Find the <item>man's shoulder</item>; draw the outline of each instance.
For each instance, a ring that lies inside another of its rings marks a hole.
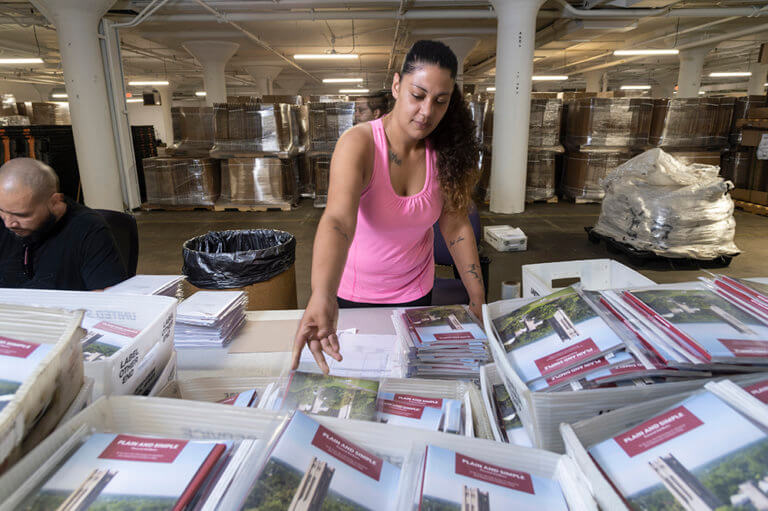
[[[107,227],[106,221],[101,213],[84,205],[68,201],[67,207],[69,220],[73,225],[82,226]]]

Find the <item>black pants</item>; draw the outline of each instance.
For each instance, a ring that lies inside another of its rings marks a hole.
[[[428,294],[420,298],[410,302],[400,303],[371,303],[355,302],[346,300],[337,296],[337,300],[340,308],[361,308],[384,307],[392,308],[401,307],[430,306],[432,299],[432,290]]]

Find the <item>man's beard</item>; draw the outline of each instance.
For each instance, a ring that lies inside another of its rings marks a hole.
[[[48,218],[35,230],[25,236],[14,233],[14,235],[22,241],[26,245],[34,245],[44,240],[56,224],[57,220],[56,216],[50,211]]]

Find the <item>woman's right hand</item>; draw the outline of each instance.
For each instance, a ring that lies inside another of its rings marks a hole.
[[[293,344],[292,369],[297,369],[300,361],[302,349],[306,343],[316,362],[325,375],[330,371],[322,352],[338,361],[342,361],[336,330],[338,315],[338,303],[335,296],[328,293],[313,292],[300,322]]]

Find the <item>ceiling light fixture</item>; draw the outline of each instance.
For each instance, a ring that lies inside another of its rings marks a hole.
[[[204,97],[208,94],[207,93],[206,91],[196,91],[195,94],[196,96],[200,97]]]
[[[622,90],[649,90],[651,89],[651,85],[623,85],[619,87]]]
[[[52,93],[51,96],[53,98],[68,98],[68,94],[66,93]]]
[[[0,58],[0,64],[44,64],[43,60],[40,58]]]
[[[698,91],[698,94],[700,95],[704,95],[707,93],[704,91]]]
[[[165,86],[169,85],[169,81],[129,81],[128,85],[131,86]]]
[[[711,72],[708,77],[748,77],[752,75],[752,73],[748,71],[744,72]]]
[[[359,83],[363,82],[363,78],[327,78],[322,80],[324,84],[325,83]]]
[[[627,50],[617,50],[613,52],[613,56],[639,56],[646,55],[650,56],[657,55],[675,55],[679,54],[679,49],[629,49]]]
[[[533,81],[559,81],[568,80],[569,77],[566,75],[533,75],[532,78]]]
[[[369,93],[369,89],[340,89],[339,92],[341,94],[365,94]]]
[[[143,98],[129,98],[131,99],[126,99],[126,103],[135,103],[142,102],[143,104]]]
[[[487,87],[486,90],[488,92],[495,92],[496,90],[495,86],[491,86],[493,87]]]
[[[349,54],[330,53],[326,54],[295,54],[294,57],[295,60],[309,60],[313,59],[318,60],[329,60],[333,59],[342,60],[352,60],[360,58],[358,54]]]

